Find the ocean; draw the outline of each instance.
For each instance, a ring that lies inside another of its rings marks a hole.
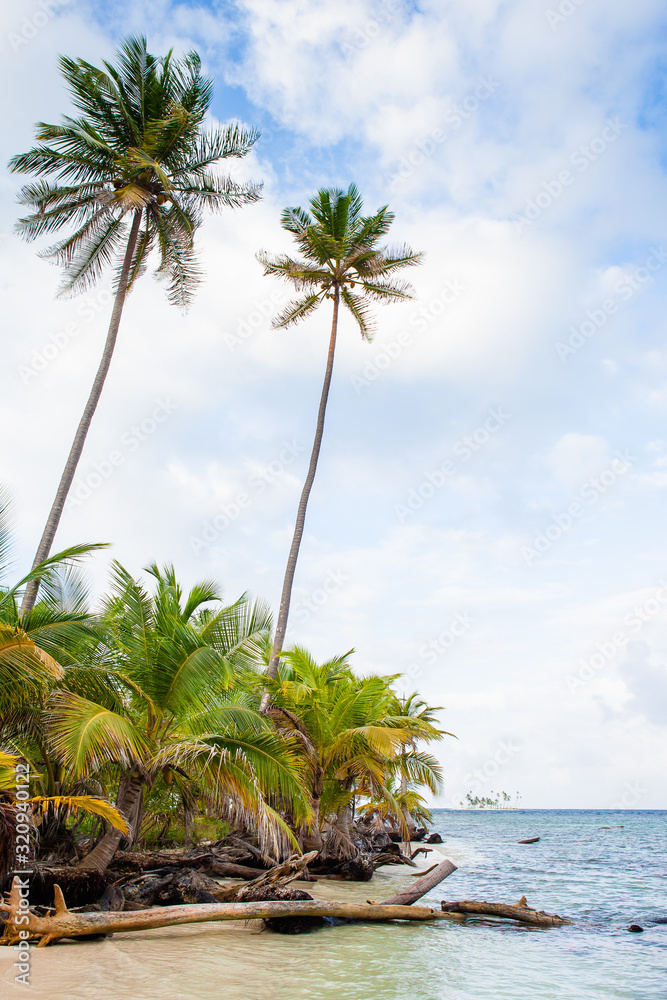
[[[667,811],[460,811],[436,810],[433,829],[441,833],[444,843],[436,848],[460,867],[423,901],[438,904],[441,899],[483,899],[496,902],[516,902],[525,894],[529,905],[573,919],[571,927],[536,929],[488,921],[465,924],[345,925],[298,936],[281,936],[262,931],[258,921],[245,925],[204,924],[135,933],[87,943],[67,943],[33,951],[30,991],[13,983],[8,950],[0,949],[0,980],[3,996],[30,996],[31,1000],[101,1000],[110,995],[116,1000],[392,1000],[663,1000],[667,997],[667,923],[655,922],[667,916]],[[410,868],[382,868],[369,884],[318,882],[312,894],[326,899],[381,900],[411,879]],[[538,844],[520,845],[517,840],[540,836]],[[644,928],[642,933],[627,932],[630,923]]]

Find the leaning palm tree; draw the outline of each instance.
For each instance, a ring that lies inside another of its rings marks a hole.
[[[219,160],[246,155],[259,133],[235,124],[204,131],[203,123],[212,100],[213,82],[202,74],[199,56],[193,51],[179,61],[170,52],[162,59],[148,53],[144,37],[130,37],[122,44],[116,65],[105,62],[102,70],[80,59],[61,57],[60,62],[78,117],[64,117],[60,125],[38,124],[35,130],[39,145],[9,161],[13,171],[36,174],[41,179],[22,188],[19,199],[31,212],[17,224],[19,232],[29,240],[66,230],[67,235],[41,253],[63,267],[65,277],[60,294],[75,294],[93,285],[108,266],[115,267],[115,299],[102,357],[34,561],[35,567],[48,556],[109,368],[125,300],[136,279],[145,271],[152,250],[158,254],[157,276],[166,279],[169,302],[185,309],[201,277],[193,238],[202,221],[203,208],[216,211],[257,201],[260,188],[254,184],[240,184],[214,171]],[[36,601],[39,579],[27,587],[21,612],[28,613]]]
[[[385,302],[402,301],[412,297],[413,291],[407,283],[394,280],[395,271],[421,263],[423,254],[413,252],[408,246],[392,249],[379,245],[395,218],[385,205],[372,216],[362,216],[363,204],[357,188],[351,183],[346,193],[339,189],[321,189],[310,202],[311,214],[301,208],[288,208],[282,213],[281,226],[294,236],[301,259],[261,252],[258,258],[264,266],[264,275],[281,277],[294,285],[300,296],[286,306],[273,323],[274,328],[287,327],[310,315],[326,299],[332,299],[333,314],[325,374],[309,468],[299,503],[293,537],[286,568],[272,651],[267,672],[269,678],[275,678],[286,631],[295,569],[303,533],[307,506],[316,471],[321,446],[336,345],[340,301],[351,312],[364,339],[371,340],[372,326],[368,305],[370,300]],[[268,693],[264,695],[262,707],[266,710],[269,699]]]

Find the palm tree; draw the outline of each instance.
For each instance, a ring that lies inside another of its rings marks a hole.
[[[155,249],[159,262],[156,275],[166,280],[169,303],[186,308],[201,277],[193,240],[205,208],[214,211],[244,205],[259,199],[258,185],[240,184],[213,171],[214,165],[224,158],[245,156],[259,135],[236,124],[204,131],[203,123],[212,100],[213,82],[202,74],[199,56],[193,51],[178,62],[170,52],[162,59],[148,53],[144,37],[130,37],[121,45],[116,66],[106,62],[101,70],[82,60],[60,57],[61,71],[70,89],[78,117],[64,117],[60,125],[38,124],[35,129],[39,145],[9,161],[13,171],[36,174],[41,179],[22,188],[19,200],[31,210],[18,224],[18,230],[28,241],[66,229],[69,234],[41,253],[63,267],[65,277],[60,294],[75,294],[94,284],[107,267],[114,266],[115,298],[104,350],[35,558],[35,567],[48,557],[109,368],[126,297]],[[21,610],[26,614],[35,603],[39,581],[30,581]]]
[[[102,616],[108,632],[108,654],[97,661],[107,670],[107,687],[96,700],[62,685],[48,703],[45,729],[49,745],[67,772],[82,780],[111,770],[121,778],[115,806],[128,821],[130,842],[134,842],[141,826],[145,790],[164,779],[192,801],[194,788],[223,815],[255,826],[260,842],[278,854],[294,838],[270,802],[273,797],[289,804],[294,815],[302,821],[309,813],[300,778],[302,767],[295,742],[276,733],[268,719],[235,690],[237,675],[255,666],[257,653],[270,630],[270,615],[262,604],[251,605],[245,595],[231,605],[215,609],[203,606],[221,600],[214,584],[204,581],[183,595],[172,568],[147,567],[157,582],[154,596],[116,562],[112,592]],[[111,829],[81,862],[81,867],[106,869],[123,837],[119,829]]]
[[[91,635],[92,621],[83,606],[85,596],[72,573],[75,566],[87,553],[107,547],[103,544],[75,545],[46,559],[16,583],[10,585],[5,579],[11,564],[11,539],[12,500],[7,489],[0,485],[0,727],[7,715],[20,707],[35,706],[45,691],[64,676],[62,664],[73,661],[73,649]],[[20,615],[19,604],[27,587],[38,578],[43,581],[43,599],[26,615]]]
[[[312,215],[298,207],[285,209],[281,219],[282,228],[293,235],[302,258],[297,259],[284,255],[275,256],[264,252],[257,254],[267,276],[278,276],[290,282],[301,295],[286,306],[273,323],[274,328],[288,327],[308,316],[326,299],[332,299],[333,314],[325,374],[309,468],[299,503],[293,537],[286,568],[273,646],[267,673],[270,678],[275,678],[287,625],[294,574],[303,533],[307,506],[316,471],[321,446],[336,344],[340,300],[352,315],[364,340],[371,340],[372,327],[368,306],[369,300],[384,302],[402,301],[412,297],[413,291],[407,283],[393,280],[394,273],[404,267],[418,265],[424,256],[405,246],[393,250],[379,244],[395,219],[386,205],[370,216],[362,216],[363,204],[357,188],[351,183],[346,193],[339,189],[321,189],[310,203]],[[262,706],[264,711],[268,705],[268,695],[264,695]]]
[[[425,798],[413,789],[409,789],[404,792],[395,787],[394,781],[390,778],[387,783],[388,788],[394,800],[394,805],[386,798],[370,801],[359,808],[359,815],[363,822],[372,830],[381,831],[386,830],[387,823],[394,830],[406,836],[406,814],[424,824],[432,822],[432,815],[426,804]],[[434,790],[429,781],[426,785],[433,791],[438,789],[437,785]],[[409,830],[410,834],[406,839],[410,841],[412,834]],[[396,812],[396,804],[399,808]]]
[[[67,683],[67,666],[73,664],[82,645],[96,638],[95,624],[85,609],[85,590],[73,573],[76,563],[88,552],[101,546],[75,546],[50,558],[13,586],[5,582],[11,548],[11,499],[5,487],[0,488],[0,827],[10,819],[14,808],[16,763],[28,761],[31,782],[41,794],[34,795],[29,802],[37,821],[49,813],[58,823],[68,813],[83,812],[101,817],[124,832],[128,832],[125,821],[111,805],[99,796],[64,794],[45,746],[42,717],[45,702],[57,684]],[[27,617],[20,618],[18,604],[23,590],[37,572],[43,579],[42,597]],[[7,859],[0,847],[0,883]]]
[[[432,759],[417,749],[417,741],[431,742],[453,734],[438,728],[438,720],[435,713],[441,710],[441,706],[430,706],[415,691],[408,696],[402,697],[395,696],[392,708],[392,718],[407,720],[412,731],[411,738],[402,744],[400,754],[394,762],[394,768],[400,778],[400,793],[396,796],[402,810],[402,817],[410,839],[417,831],[415,819],[425,818],[421,804],[421,797],[413,789],[409,789],[409,783],[424,784],[422,766],[425,758]],[[414,813],[410,806],[412,801],[418,810]],[[437,789],[431,787],[434,793]]]
[[[11,854],[10,850],[16,838],[16,780],[17,766],[28,761],[27,757],[14,753],[8,753],[0,748],[0,886],[2,886],[10,869]],[[82,813],[100,817],[123,833],[128,833],[128,828],[126,822],[116,809],[103,799],[90,795],[48,796],[34,795],[23,802],[30,809],[36,825],[51,812],[70,814]],[[27,862],[29,854],[29,844],[21,852]],[[35,774],[33,762],[29,761],[29,774]]]
[[[353,673],[346,654],[319,665],[306,650],[297,647],[286,652],[281,659],[277,677],[267,682],[272,704],[267,713],[281,732],[292,734],[300,741],[308,772],[310,800],[313,817],[310,829],[302,835],[304,850],[325,850],[330,854],[356,853],[351,837],[351,807],[357,792],[385,802],[393,814],[403,815],[391,789],[392,773],[405,744],[416,738],[423,727],[411,718],[393,714],[396,698],[390,684],[397,678],[377,676],[358,677]],[[413,763],[412,774],[434,791],[440,786],[441,774],[437,760],[421,753],[419,765]]]

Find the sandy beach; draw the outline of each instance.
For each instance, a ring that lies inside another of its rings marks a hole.
[[[31,948],[30,997],[34,1000],[52,1000],[54,994],[70,1000],[96,1000],[106,992],[112,981],[115,1000],[158,1000],[182,1000],[187,997],[205,998],[219,996],[220,975],[224,974],[225,996],[231,999],[276,994],[276,969],[288,962],[291,980],[299,955],[317,951],[324,945],[321,935],[288,937],[265,932],[262,920],[241,922],[232,921],[159,929],[136,933],[117,934],[110,938],[88,942],[63,942],[45,949]],[[316,899],[364,902],[369,899],[381,900],[395,892],[419,872],[445,858],[441,852],[432,847],[426,862],[421,854],[414,860],[418,870],[395,866],[380,867],[370,883],[354,883],[323,879],[315,883],[297,883]],[[25,987],[14,982],[13,951],[0,948],[0,979],[5,997],[25,996]],[[224,958],[224,973],[219,966],[220,958]],[[456,864],[456,851],[448,853]],[[326,947],[330,948],[332,942],[327,938]]]

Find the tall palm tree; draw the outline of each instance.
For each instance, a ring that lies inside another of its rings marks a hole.
[[[386,205],[370,216],[362,216],[363,204],[357,188],[351,183],[346,193],[339,189],[321,189],[310,202],[311,214],[299,207],[285,209],[281,219],[282,227],[294,236],[301,258],[296,259],[286,255],[257,254],[267,276],[279,276],[292,284],[301,295],[286,306],[273,323],[274,328],[287,327],[307,317],[326,299],[332,299],[333,311],[328,354],[313,446],[307,475],[299,503],[293,536],[285,573],[273,646],[267,672],[269,678],[275,678],[287,625],[294,575],[304,528],[307,505],[315,475],[321,446],[337,336],[340,301],[354,317],[364,340],[371,340],[372,329],[368,301],[391,302],[412,298],[413,290],[407,283],[394,280],[394,274],[402,268],[419,264],[424,256],[405,246],[394,249],[379,245],[395,218]],[[268,705],[268,693],[261,702],[264,711]]]
[[[147,53],[145,37],[130,37],[122,43],[116,65],[104,62],[102,70],[80,59],[61,57],[60,65],[79,117],[64,117],[60,125],[38,124],[35,129],[39,145],[9,161],[13,171],[36,174],[41,179],[22,188],[19,199],[31,212],[18,223],[18,230],[28,241],[66,229],[68,234],[42,253],[64,267],[62,294],[75,294],[94,284],[106,268],[114,266],[115,297],[104,350],[33,564],[37,566],[48,556],[109,368],[127,293],[146,268],[151,251],[156,250],[159,263],[156,275],[167,280],[167,297],[172,304],[186,308],[201,277],[193,238],[202,221],[203,208],[216,211],[257,201],[260,188],[254,184],[240,184],[214,171],[215,164],[224,158],[245,156],[258,137],[258,132],[235,124],[204,131],[203,124],[214,93],[212,80],[202,75],[199,56],[193,51],[179,61],[170,52],[162,59]],[[39,579],[28,584],[21,611],[27,613],[35,603]]]

